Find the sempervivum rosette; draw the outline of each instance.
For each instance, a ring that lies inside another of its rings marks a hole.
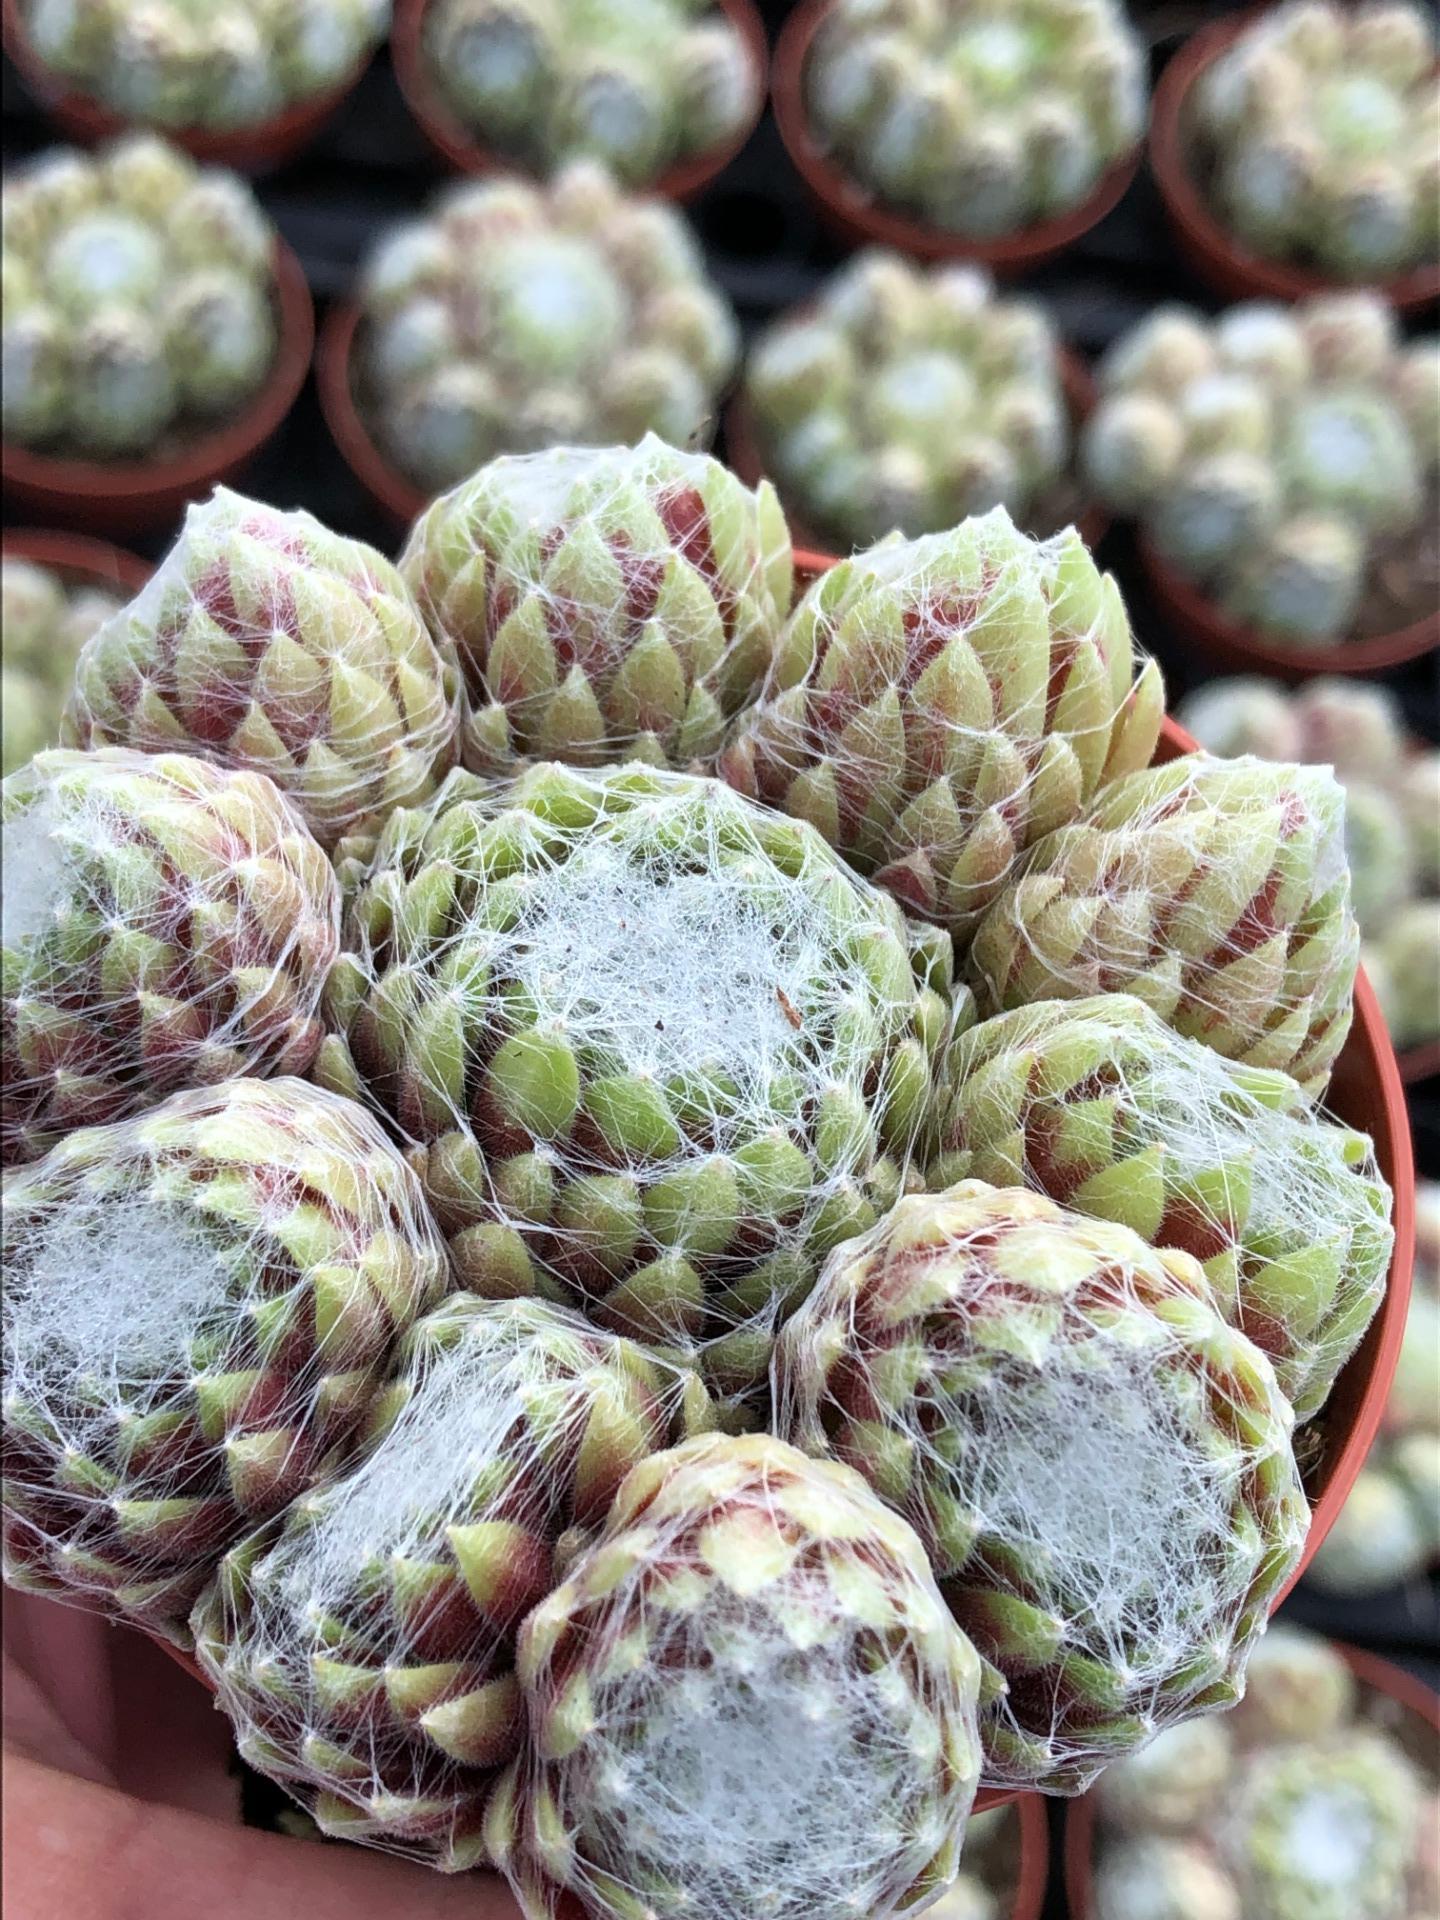
[[[566,448],[496,460],[430,507],[414,527],[400,565],[439,644],[458,653],[475,705],[465,739],[465,763],[480,772],[502,769],[530,756],[587,764],[638,758],[666,765],[714,758],[728,720],[756,694],[792,593],[791,547],[783,514],[767,481],[751,492],[707,454],[679,452],[649,434],[638,447],[588,451]]]
[[[413,1174],[370,1117],[350,1103],[293,1079],[239,1079],[175,1096],[150,1114],[74,1134],[7,1182],[4,1198],[3,1548],[9,1584],[137,1621],[185,1645],[187,1612],[231,1541],[333,1472],[376,1387],[394,1337],[441,1296],[449,1274],[442,1244]]]
[[[1041,840],[983,919],[970,950],[969,975],[984,1015],[1050,998],[1073,999],[1117,991],[1139,997],[1177,1030],[1244,1064],[1284,1070],[1311,1095],[1322,1093],[1349,1029],[1359,946],[1343,840],[1344,794],[1329,769],[1243,759],[1222,762],[1197,753],[1108,784],[1084,816]]]
[[[193,1617],[197,1652],[238,1732],[241,1756],[308,1806],[324,1832],[413,1855],[450,1871],[482,1859],[481,1818],[498,1769],[515,1751],[523,1724],[513,1651],[518,1625],[601,1521],[626,1473],[648,1454],[706,1428],[711,1412],[697,1377],[538,1301],[487,1302],[462,1294],[416,1323],[398,1349],[390,1380],[373,1405],[356,1465],[233,1548]]]
[[[3,788],[3,1046],[0,1050],[4,1164],[35,1157],[74,1127],[121,1119],[181,1088],[247,1074],[301,1072],[310,1064],[322,1037],[317,1013],[326,975],[338,952],[339,888],[324,855],[273,783],[258,773],[229,773],[179,753],[150,756],[114,749],[94,753],[46,752],[5,780]]]
[[[438,652],[396,569],[370,546],[333,533],[305,511],[283,512],[221,488],[204,504],[191,507],[177,543],[140,595],[95,634],[81,655],[63,728],[67,744],[195,753],[225,765],[262,771],[290,796],[321,843],[329,844],[370,813],[415,804],[430,794],[456,757],[460,691],[453,661]]]
[[[769,1436],[704,1437],[641,1463],[623,1484],[598,1540],[524,1625],[517,1662],[531,1738],[491,1805],[486,1836],[530,1920],[626,1920],[683,1913],[697,1920],[878,1920],[922,1906],[952,1878],[980,1767],[975,1710],[980,1661],[947,1614],[916,1536],[849,1470],[808,1458]]]
[[[118,608],[118,598],[96,586],[81,586],[69,593],[63,580],[48,568],[19,557],[0,558],[0,775],[9,774],[34,754],[54,744],[75,660],[87,638]]]
[[[969,1181],[938,1196],[907,1195],[878,1226],[833,1253],[814,1293],[784,1331],[778,1356],[779,1430],[814,1451],[834,1450],[910,1520],[925,1542],[948,1601],[990,1666],[983,1730],[988,1782],[1075,1794],[1112,1760],[1144,1745],[1159,1728],[1230,1705],[1242,1694],[1246,1656],[1302,1547],[1309,1519],[1291,1447],[1293,1416],[1264,1353],[1218,1317],[1200,1266],[1184,1252],[1151,1250],[1129,1228],[1068,1213],[1043,1196]]]
[[[984,1022],[960,1038],[946,1059],[944,1086],[934,1109],[927,1183],[933,1188],[964,1178],[1035,1187],[1074,1211],[1127,1224],[1152,1245],[1181,1248],[1202,1262],[1222,1313],[1271,1356],[1280,1385],[1302,1420],[1319,1411],[1340,1368],[1357,1346],[1383,1295],[1391,1246],[1390,1197],[1366,1137],[1315,1114],[1298,1085],[1281,1073],[1237,1066],[1202,1043],[1173,1033],[1156,1013],[1130,996],[1108,995],[1076,1002],[1044,1001]]]
[[[500,789],[456,773],[430,809],[393,815],[348,911],[348,951],[330,976],[327,1036],[317,1070],[328,1084],[378,1103],[410,1140],[463,1283],[485,1296],[537,1293],[581,1301],[602,1323],[643,1338],[703,1346],[713,1379],[737,1391],[763,1378],[777,1318],[807,1291],[825,1251],[871,1222],[898,1193],[930,1084],[930,1060],[951,1026],[948,944],[908,927],[892,899],[854,878],[809,827],[764,812],[717,782],[639,765],[587,774],[543,762]]]
[[[1114,580],[1098,571],[1074,529],[1041,544],[1017,531],[1003,508],[944,533],[905,541],[896,536],[832,568],[813,584],[785,627],[760,703],[738,723],[720,758],[721,773],[736,788],[809,822],[850,861],[919,915],[964,932],[996,896],[1021,854],[1043,835],[1077,817],[1103,782],[1148,763],[1158,733],[1164,692],[1154,663],[1139,668],[1128,620]]]
[[[447,189],[428,218],[401,227],[377,246],[363,274],[354,386],[357,403],[387,455],[427,496],[455,485],[494,455],[563,445],[633,443],[652,430],[677,446],[707,443],[719,399],[739,354],[735,315],[706,274],[701,250],[682,216],[666,203],[622,193],[602,168],[578,161],[541,186],[508,177],[472,181]]]

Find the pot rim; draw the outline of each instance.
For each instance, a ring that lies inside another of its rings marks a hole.
[[[48,529],[6,529],[0,536],[0,557],[31,562],[67,578],[104,588],[117,588],[129,598],[137,594],[151,577],[151,564],[128,550],[88,535]]]

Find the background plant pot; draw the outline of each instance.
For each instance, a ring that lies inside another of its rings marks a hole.
[[[66,585],[92,586],[113,591],[127,600],[139,592],[151,575],[150,564],[125,550],[85,535],[54,531],[6,530],[0,538],[0,552],[6,560],[26,560],[57,574]]]
[[[1259,18],[1264,8],[1247,14],[1218,21],[1191,35],[1169,60],[1155,88],[1152,102],[1149,150],[1151,168],[1182,253],[1196,274],[1213,290],[1227,299],[1266,297],[1292,301],[1348,284],[1328,278],[1318,269],[1268,258],[1251,250],[1222,224],[1210,207],[1190,168],[1186,127],[1189,97],[1204,71]],[[1413,310],[1440,298],[1440,261],[1421,265],[1379,284],[1379,289],[1398,310]]]
[[[316,356],[316,382],[322,413],[335,444],[366,491],[394,521],[405,527],[412,523],[428,504],[428,497],[398,469],[381,449],[361,415],[354,396],[353,372],[356,338],[363,316],[359,304],[347,301],[334,304],[322,325]]]
[[[1044,1799],[1039,1794],[1021,1794],[1013,1803],[1019,1829],[1018,1876],[1010,1911],[1010,1920],[1038,1920],[1044,1903],[1049,1875],[1049,1844],[1048,1821]]]
[[[396,0],[391,41],[393,67],[398,85],[417,124],[436,151],[460,172],[528,171],[485,144],[460,119],[433,84],[423,46],[423,19],[433,0]],[[707,151],[676,161],[643,190],[668,199],[688,200],[727,166],[749,139],[763,111],[768,67],[768,45],[764,25],[752,0],[715,0],[716,5],[738,31],[749,53],[756,76],[755,110],[730,138]]]
[[[1289,647],[1228,617],[1162,554],[1151,538],[1141,531],[1137,536],[1137,551],[1150,589],[1167,621],[1204,656],[1204,664],[1238,672],[1267,674],[1295,684],[1323,674],[1372,675],[1417,658],[1440,646],[1440,606],[1416,622],[1388,633],[1322,647]]]
[[[1440,1074],[1440,1039],[1399,1051],[1397,1055],[1397,1063],[1402,1082],[1406,1085],[1414,1085]]]
[[[772,106],[785,149],[829,226],[848,244],[879,243],[926,260],[965,259],[982,262],[1000,277],[1021,273],[1061,254],[1120,203],[1138,170],[1142,144],[1108,168],[1087,200],[1068,211],[1012,234],[986,239],[953,233],[883,204],[830,157],[811,131],[804,91],[804,68],[832,0],[804,0],[789,14],[776,45],[772,81]]]
[[[1394,1702],[1426,1730],[1419,1733],[1419,1743],[1428,1748],[1435,1736],[1440,1736],[1440,1695],[1403,1669],[1368,1652],[1335,1641],[1336,1646],[1362,1685]],[[1088,1920],[1091,1908],[1096,1827],[1096,1806],[1094,1794],[1087,1794],[1066,1806],[1064,1828],[1063,1875],[1070,1920]]]
[[[355,85],[371,59],[369,51],[338,87],[296,102],[270,118],[251,126],[226,129],[161,127],[154,129],[201,161],[255,173],[272,170],[308,144]],[[87,146],[115,137],[135,124],[88,95],[75,90],[37,56],[26,31],[19,0],[2,0],[5,50],[58,129],[70,139]]]
[[[723,418],[724,447],[729,466],[746,484],[753,487],[769,470],[754,415],[744,391],[743,381],[725,407]],[[1094,406],[1095,386],[1087,365],[1077,354],[1062,344],[1058,349],[1059,374],[1073,425],[1077,429]],[[822,539],[806,526],[803,515],[793,510],[789,497],[781,495],[793,541],[797,543],[796,562],[798,568],[802,551],[813,573],[832,560]],[[1074,521],[1087,547],[1095,548],[1110,526],[1109,512],[1098,502],[1090,502]]]
[[[102,461],[40,454],[7,440],[0,449],[0,470],[11,504],[63,522],[72,521],[109,533],[128,533],[168,526],[186,505],[239,472],[279,427],[300,393],[309,367],[314,340],[313,306],[300,261],[278,236],[273,259],[279,326],[275,361],[261,388],[237,417],[193,439],[166,458]]]

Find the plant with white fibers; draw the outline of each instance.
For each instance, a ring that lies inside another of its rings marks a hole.
[[[766,462],[796,514],[824,540],[847,552],[898,529],[909,537],[937,531],[1001,504],[1033,533],[1052,533],[1063,524],[1075,494],[1063,482],[1072,444],[1057,334],[1043,308],[1033,301],[999,295],[983,267],[949,263],[928,269],[874,248],[858,255],[825,282],[814,301],[783,315],[758,338],[745,365],[745,393]]]
[[[0,1012],[3,1162],[32,1159],[74,1127],[119,1119],[185,1087],[251,1074],[303,1072],[321,1042],[318,1004],[339,944],[339,888],[330,865],[287,801],[264,774],[222,771],[191,757],[110,749],[86,754],[62,750],[40,754],[0,788],[0,855],[6,879],[0,904],[3,998]]]
[[[141,593],[94,634],[80,656],[62,730],[67,745],[194,753],[226,767],[256,769],[289,796],[320,843],[328,846],[367,816],[418,803],[432,792],[457,757],[462,700],[458,671],[449,650],[437,650],[397,569],[371,546],[333,533],[305,510],[285,512],[219,487],[207,501],[188,507],[181,535]]]
[[[876,1920],[925,1907],[953,1877],[980,1767],[975,1711],[980,1661],[945,1609],[918,1539],[852,1472],[758,1435],[702,1437],[639,1464],[623,1484],[598,1539],[523,1625],[517,1662],[530,1738],[491,1802],[485,1833],[529,1920],[579,1915],[602,1920]]]
[[[1244,1065],[1287,1071],[1312,1098],[1322,1094],[1351,1024],[1359,942],[1344,844],[1345,795],[1330,769],[1192,754],[1111,781],[1084,814],[1033,846],[976,931],[967,966],[982,1018],[1047,998],[1078,999],[1118,991],[1142,1000],[1179,1032]]]
[[[708,1428],[713,1411],[696,1375],[542,1302],[453,1296],[415,1324],[398,1347],[388,1381],[371,1403],[354,1466],[231,1549],[193,1618],[197,1654],[236,1728],[241,1756],[294,1795],[327,1833],[410,1855],[451,1872],[483,1860],[481,1820],[498,1772],[521,1741],[524,1715],[515,1670],[515,1637],[525,1614],[550,1591],[602,1520],[626,1473],[648,1454]]]
[[[495,455],[561,446],[631,444],[652,430],[675,446],[705,445],[712,434],[718,398],[733,373],[739,350],[736,316],[707,274],[697,240],[681,214],[666,202],[625,193],[593,162],[573,162],[543,186],[507,176],[467,181],[444,190],[427,216],[399,227],[380,241],[363,268],[353,385],[357,403],[387,455],[427,496],[454,486]]]
[[[580,1304],[603,1325],[702,1354],[711,1381],[737,1394],[763,1381],[776,1324],[806,1292],[826,1251],[876,1218],[900,1191],[930,1085],[931,1063],[952,1027],[949,941],[908,925],[893,900],[853,876],[808,826],[765,812],[717,782],[639,765],[583,773],[544,762],[500,788],[456,773],[429,809],[393,814],[347,912],[347,949],[327,984],[328,1033],[316,1071],[325,1083],[380,1107],[406,1135],[464,1285],[490,1298],[533,1293]]]
[[[1201,1261],[1220,1312],[1270,1356],[1280,1385],[1302,1421],[1320,1410],[1341,1367],[1354,1351],[1383,1298],[1393,1241],[1390,1194],[1366,1137],[1313,1111],[1299,1085],[1282,1073],[1234,1064],[1200,1041],[1177,1034],[1151,1009],[1128,995],[1105,995],[1078,1001],[1040,1001],[983,1022],[958,1038],[945,1060],[927,1128],[927,1184],[931,1191],[963,1178],[1030,1186],[1077,1212],[1126,1224],[1152,1245],[1182,1249]]]
[[[920,1532],[951,1610],[986,1660],[982,1718],[986,1783],[1078,1794],[1111,1761],[1142,1746],[1163,1727],[1232,1705],[1243,1691],[1246,1658],[1303,1546],[1309,1520],[1291,1445],[1293,1415],[1264,1353],[1219,1318],[1201,1267],[1184,1252],[1150,1249],[1129,1228],[1067,1212],[1043,1196],[966,1180],[941,1195],[908,1195],[875,1227],[834,1252],[811,1296],[782,1333],[776,1360],[777,1431],[815,1453],[829,1452],[857,1469]]]
[[[809,587],[783,632],[758,703],[733,728],[718,763],[722,776],[738,790],[810,823],[857,868],[896,896],[909,911],[963,935],[996,897],[1025,851],[1053,829],[1077,818],[1103,784],[1149,763],[1164,710],[1159,667],[1140,658],[1117,585],[1098,570],[1074,528],[1041,543],[1016,530],[1003,507],[953,529],[908,541],[894,536],[828,570]]]
[[[4,1396],[1,1408],[4,1574],[9,1584],[140,1623],[185,1646],[187,1613],[231,1541],[333,1473],[376,1388],[393,1340],[446,1290],[450,1269],[415,1176],[369,1117],[352,1104],[294,1079],[240,1079],[176,1095],[151,1112],[107,1127],[78,1131],[8,1179],[4,1190]]]
[[[679,766],[713,761],[728,721],[757,695],[793,591],[790,535],[772,487],[764,480],[752,492],[708,454],[678,451],[649,434],[636,448],[562,449],[496,459],[428,508],[413,529],[400,564],[439,646],[458,655],[474,702],[465,733],[465,763],[479,773],[511,771],[528,756],[585,765],[634,759]]]

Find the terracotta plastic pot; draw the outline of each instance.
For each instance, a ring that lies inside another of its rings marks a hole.
[[[965,259],[983,262],[998,276],[1017,275],[1059,255],[1113,210],[1126,193],[1138,170],[1142,144],[1108,168],[1089,197],[1075,208],[1017,232],[990,239],[955,234],[883,204],[833,160],[812,133],[804,93],[804,68],[832,0],[803,0],[789,16],[777,42],[772,79],[772,106],[785,149],[829,227],[849,244],[879,243],[926,260]]]
[[[422,43],[423,21],[431,0],[396,0],[391,40],[392,59],[397,82],[411,112],[432,147],[457,170],[470,174],[523,171],[514,160],[486,146],[466,127],[433,85]],[[672,200],[690,199],[723,170],[747,142],[763,110],[768,62],[768,46],[764,26],[752,0],[715,0],[718,7],[736,28],[750,53],[757,80],[754,113],[721,145],[674,163],[643,190]]]
[[[1047,1813],[1044,1799],[1036,1794],[1021,1794],[1013,1802],[1019,1825],[1019,1853],[1018,1876],[1010,1912],[1010,1920],[1038,1920],[1044,1904],[1049,1874],[1049,1838]]]
[[[185,505],[239,472],[279,427],[300,393],[310,362],[314,339],[313,306],[300,261],[277,236],[274,255],[274,275],[279,317],[279,335],[274,363],[261,388],[239,416],[199,436],[165,459],[97,461],[38,453],[7,440],[0,449],[0,472],[12,504],[52,519],[77,522],[108,533],[130,533],[169,525]]]
[[[0,538],[0,551],[5,559],[27,560],[57,574],[66,585],[92,586],[112,590],[127,600],[139,592],[151,575],[150,564],[128,551],[84,535],[50,531],[6,530]]]
[[[323,418],[343,457],[370,496],[400,525],[408,526],[428,505],[428,496],[398,470],[379,446],[356,405],[352,383],[352,362],[356,337],[362,318],[361,308],[354,301],[334,304],[322,324],[316,356],[316,382]]]
[[[752,487],[767,473],[767,464],[754,416],[741,385],[728,403],[722,419],[728,463],[739,478]],[[1093,408],[1095,397],[1094,382],[1084,361],[1068,347],[1060,345],[1058,356],[1061,381],[1073,424],[1077,428]],[[781,495],[795,547],[797,567],[803,554],[811,572],[833,562],[822,540],[806,526],[802,514],[794,512],[788,499]],[[1091,502],[1074,521],[1086,545],[1094,549],[1110,526],[1109,512],[1097,502]]]
[[[1213,23],[1188,38],[1166,65],[1153,95],[1149,144],[1150,164],[1182,253],[1194,272],[1213,290],[1227,299],[1266,297],[1292,301],[1348,284],[1327,278],[1320,270],[1260,256],[1227,230],[1212,211],[1190,168],[1186,127],[1190,93],[1208,66],[1266,11],[1261,10]],[[1380,284],[1379,289],[1397,309],[1412,310],[1440,298],[1440,262],[1424,264]]]
[[[1152,593],[1169,624],[1195,646],[1208,662],[1235,672],[1267,674],[1294,683],[1324,674],[1374,675],[1440,648],[1440,606],[1406,627],[1388,633],[1318,648],[1288,647],[1224,614],[1159,551],[1152,539],[1142,533],[1137,536],[1138,555]]]
[[[219,130],[200,127],[162,127],[154,129],[200,161],[258,174],[274,169],[308,144],[353,89],[373,56],[368,51],[347,78],[334,88],[295,103],[256,125]],[[66,79],[50,70],[35,52],[26,31],[18,0],[2,0],[5,49],[26,82],[27,88],[67,137],[86,146],[114,138],[134,124],[92,97],[71,88]]]
[[[1440,1735],[1440,1696],[1408,1672],[1364,1650],[1335,1642],[1336,1647],[1363,1686],[1388,1698],[1428,1729],[1419,1738],[1428,1747],[1434,1735]],[[1070,1920],[1087,1920],[1091,1910],[1096,1821],[1095,1796],[1086,1794],[1066,1807],[1063,1858],[1064,1885]]]

